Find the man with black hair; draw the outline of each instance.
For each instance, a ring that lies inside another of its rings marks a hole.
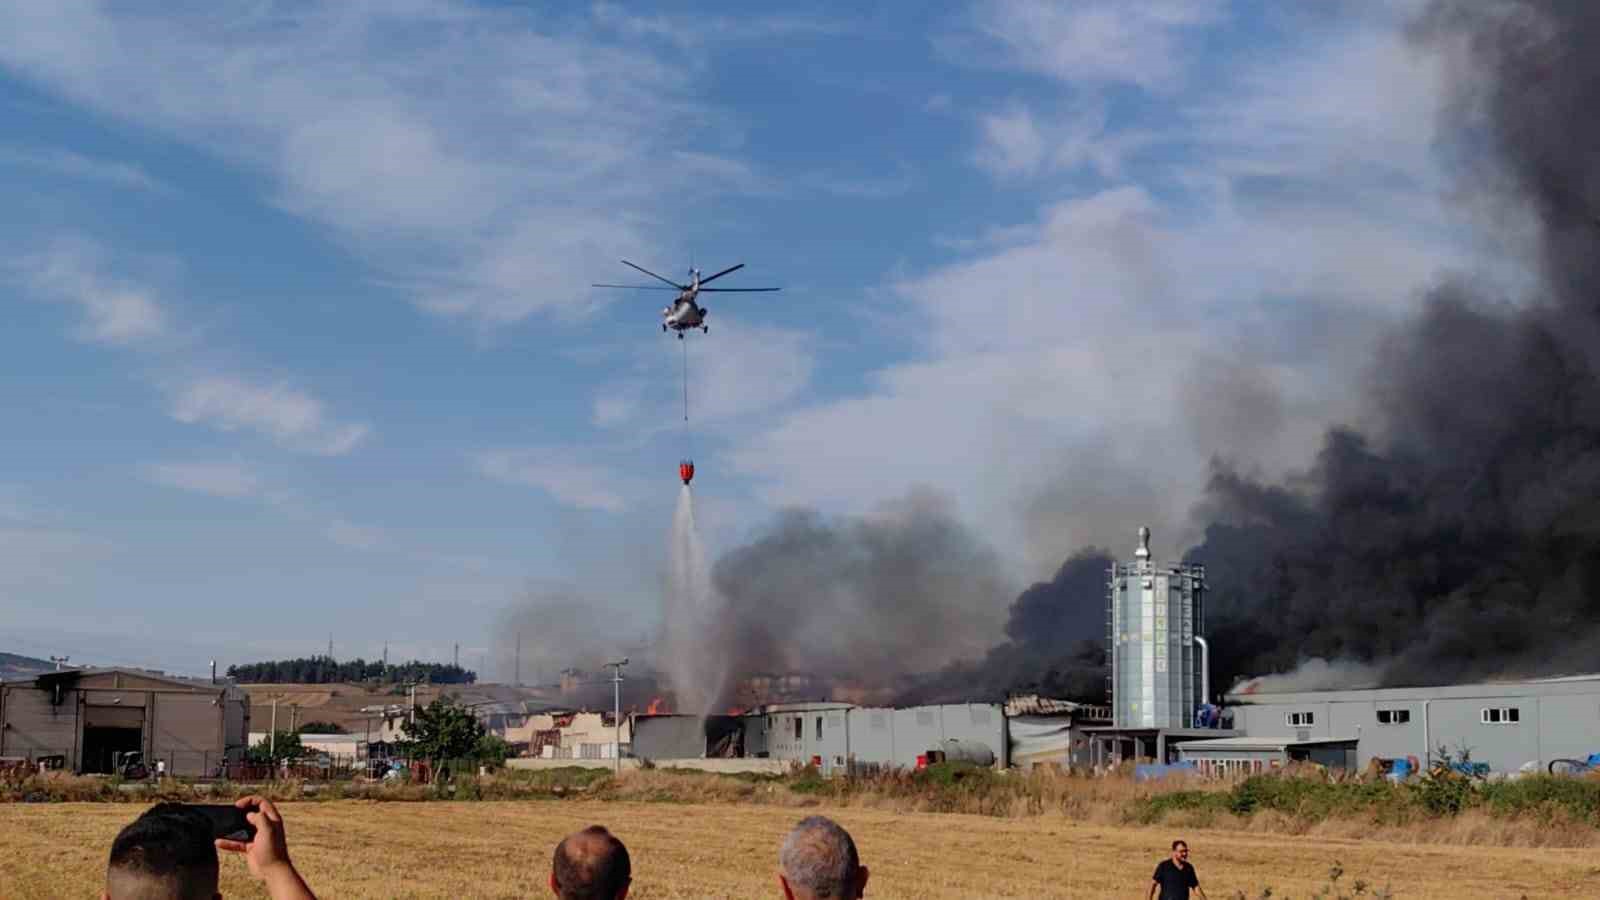
[[[604,827],[595,825],[565,837],[555,849],[549,885],[553,893],[562,900],[625,900],[631,883],[631,861],[625,845]]]
[[[176,803],[161,803],[148,810],[118,834],[111,847],[103,900],[213,900],[218,897],[219,864],[209,819]]]
[[[1170,858],[1162,861],[1155,870],[1149,892],[1149,900],[1188,900],[1191,889],[1197,892],[1202,900],[1206,900],[1206,894],[1199,884],[1195,869],[1188,861],[1189,849],[1185,841],[1176,840],[1172,842]]]
[[[252,796],[239,799],[234,806],[246,811],[245,818],[257,829],[254,838],[248,842],[214,838],[212,820],[182,803],[159,803],[123,829],[112,843],[103,900],[215,900],[220,897],[218,849],[244,854],[252,875],[264,882],[271,900],[316,900],[289,860],[281,814],[266,797]]]

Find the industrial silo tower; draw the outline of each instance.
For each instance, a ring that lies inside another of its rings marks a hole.
[[[1209,694],[1203,626],[1204,567],[1199,565],[1181,564],[1158,567],[1151,558],[1149,529],[1141,526],[1133,563],[1113,563],[1108,576],[1107,641],[1110,663],[1107,691],[1115,728],[1192,728],[1196,711]]]

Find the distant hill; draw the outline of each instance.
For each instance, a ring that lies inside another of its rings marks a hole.
[[[22,678],[54,670],[56,665],[48,661],[16,654],[0,652],[0,679]]]

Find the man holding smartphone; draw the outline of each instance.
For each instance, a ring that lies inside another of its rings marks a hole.
[[[289,860],[282,817],[274,805],[264,797],[250,796],[238,799],[232,808],[163,803],[154,806],[121,831],[112,845],[103,900],[214,900],[220,898],[218,849],[244,854],[251,873],[264,883],[272,900],[316,900]]]

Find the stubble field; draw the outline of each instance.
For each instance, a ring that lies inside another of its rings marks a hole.
[[[1253,900],[1268,886],[1274,898],[1308,897],[1327,884],[1330,866],[1342,864],[1346,894],[1357,878],[1406,900],[1593,896],[1600,868],[1592,850],[1441,846],[1221,831],[1086,825],[1048,816],[1016,819],[879,810],[584,801],[557,802],[397,803],[334,801],[284,805],[293,857],[320,897],[546,897],[550,851],[563,834],[593,823],[607,824],[628,844],[635,865],[634,898],[751,898],[776,896],[776,849],[786,828],[810,811],[831,815],[852,832],[872,873],[869,896],[885,898],[1019,897],[1040,898],[1142,897],[1151,870],[1175,835],[1187,838],[1208,896],[1221,900],[1241,891]],[[132,804],[0,804],[0,895],[13,899],[93,896],[100,887],[106,850],[118,829],[142,809]],[[223,890],[228,897],[262,896],[237,858],[224,859]]]

